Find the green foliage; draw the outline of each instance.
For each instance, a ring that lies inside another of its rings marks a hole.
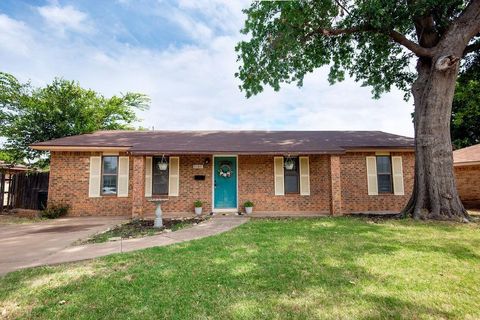
[[[94,132],[100,130],[133,129],[131,124],[138,120],[135,111],[148,109],[149,100],[147,96],[137,93],[126,93],[119,97],[115,96],[107,98],[92,90],[80,87],[79,83],[56,78],[51,84],[41,88],[35,88],[29,83],[21,83],[12,75],[0,72],[0,136],[6,137],[5,152],[16,162],[25,162],[37,161],[36,165],[42,167],[48,164],[48,153],[34,150],[27,147],[33,143],[68,136]]]
[[[254,207],[254,203],[251,201],[248,201],[244,202],[244,207]]]
[[[246,41],[241,41],[237,46],[238,60],[242,62],[237,75],[242,82],[241,89],[245,90],[247,96],[258,94],[266,84],[278,91],[282,83],[295,83],[302,86],[305,75],[322,66],[330,66],[329,82],[343,81],[346,73],[364,85],[372,87],[374,97],[378,97],[395,86],[404,91],[407,98],[414,76],[411,66],[413,54],[398,43],[391,40],[388,33],[395,31],[410,39],[416,39],[414,18],[430,14],[435,21],[437,34],[441,37],[454,18],[458,16],[466,5],[465,1],[449,0],[392,1],[384,0],[349,1],[339,0],[322,1],[305,0],[303,1],[255,1],[244,11],[247,16],[242,32],[250,38]],[[332,30],[343,31],[338,34],[331,33]]]
[[[458,79],[452,107],[451,132],[452,138],[452,142],[456,148],[461,148],[480,143],[480,56],[477,56],[468,63],[460,75]]]
[[[198,208],[203,206],[203,202],[200,200],[195,200],[194,203],[194,207]]]
[[[48,207],[41,212],[41,217],[44,218],[50,219],[54,219],[67,215],[70,208],[68,205],[65,205],[62,204],[58,205],[52,205]]]

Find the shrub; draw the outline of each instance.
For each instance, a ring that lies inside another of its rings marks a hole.
[[[203,202],[201,200],[197,200],[195,201],[194,202],[194,207],[198,208],[203,206]]]
[[[254,203],[251,201],[247,201],[244,203],[244,207],[254,207]]]
[[[69,210],[69,206],[67,205],[59,204],[61,205],[53,205],[49,206],[41,212],[41,217],[43,218],[54,219],[67,215]]]

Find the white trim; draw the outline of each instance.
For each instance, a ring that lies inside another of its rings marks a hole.
[[[211,179],[212,185],[211,184],[212,192],[212,212],[224,213],[227,212],[238,212],[239,206],[238,180],[239,172],[239,166],[238,155],[234,154],[215,154],[213,155],[212,156],[212,181]],[[236,159],[236,207],[234,208],[220,208],[216,209],[215,206],[215,159],[216,157],[220,158],[221,157],[235,157]]]
[[[452,165],[455,167],[472,166],[476,165],[480,165],[480,161],[472,161],[468,162],[457,162]]]

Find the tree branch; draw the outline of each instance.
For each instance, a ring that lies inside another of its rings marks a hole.
[[[421,46],[405,37],[404,35],[396,31],[393,30],[388,33],[388,35],[392,40],[405,47],[411,51],[416,55],[419,57],[426,57],[430,58],[434,56],[435,51],[431,48],[426,48]]]
[[[337,36],[346,34],[350,34],[364,32],[371,32],[379,34],[384,34],[390,37],[392,40],[408,49],[412,52],[419,57],[426,57],[430,58],[433,57],[435,52],[433,48],[427,48],[423,47],[407,38],[402,34],[398,32],[393,30],[389,31],[385,31],[373,28],[369,26],[365,25],[365,26],[354,27],[350,28],[336,29],[319,28],[315,29],[308,33],[304,38],[305,40],[311,37],[316,34],[320,34],[324,36]]]
[[[467,46],[464,51],[463,53],[463,57],[464,56],[470,53],[480,50],[480,39],[472,44]]]
[[[344,5],[342,4],[341,3],[339,0],[335,0],[335,1],[339,7],[340,6],[349,16],[350,14],[350,13]]]

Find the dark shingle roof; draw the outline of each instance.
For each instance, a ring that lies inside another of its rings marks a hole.
[[[236,153],[242,154],[271,153],[342,153],[349,149],[373,148],[378,149],[386,148],[413,149],[414,143],[413,138],[377,131],[100,131],[90,134],[72,136],[34,144],[32,147],[77,147],[127,147],[131,153],[153,153],[157,152],[170,153]]]

